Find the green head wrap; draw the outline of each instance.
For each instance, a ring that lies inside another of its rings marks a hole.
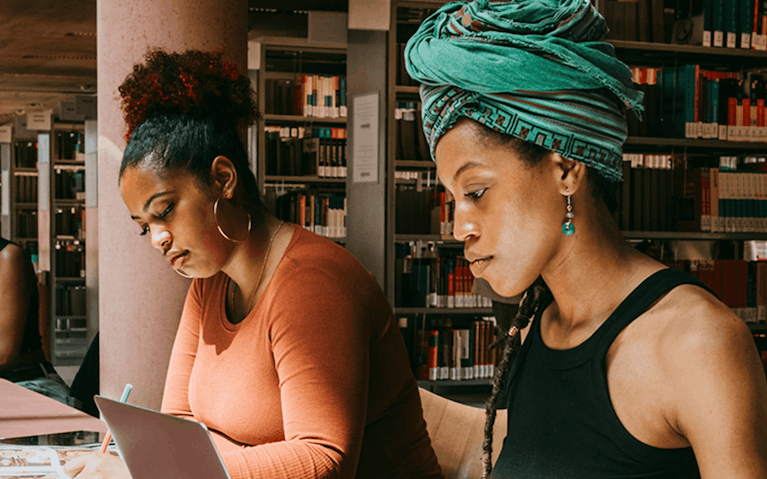
[[[624,108],[642,111],[642,92],[633,89],[631,73],[628,67],[616,58],[613,46],[600,40],[608,30],[603,18],[587,0],[519,0],[507,3],[491,3],[487,0],[447,3],[425,21],[408,43],[405,52],[406,68],[411,77],[422,83],[421,90],[423,123],[433,159],[436,144],[461,116],[469,117],[500,132],[534,143],[591,167],[611,181],[621,181],[622,145],[627,136]]]

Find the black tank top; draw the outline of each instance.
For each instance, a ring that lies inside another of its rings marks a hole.
[[[701,478],[692,448],[663,449],[650,446],[638,440],[623,427],[612,406],[607,387],[605,360],[609,347],[624,328],[645,311],[660,297],[678,285],[693,284],[708,289],[692,276],[676,269],[664,269],[648,277],[625,299],[591,337],[576,347],[566,350],[554,350],[544,346],[540,331],[540,314],[552,300],[550,295],[535,317],[529,334],[510,372],[508,395],[508,433],[492,474],[493,478],[619,479],[624,478],[661,479]]]
[[[41,337],[39,333],[39,293],[35,281],[30,299],[21,349],[21,353],[42,350],[42,346]],[[30,276],[26,276],[23,280],[31,281],[30,277],[34,277],[34,273],[31,262],[27,266],[30,271],[25,272]],[[0,252],[9,244],[16,244],[12,242],[0,237]]]

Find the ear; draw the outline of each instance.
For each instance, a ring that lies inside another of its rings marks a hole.
[[[573,195],[585,181],[587,172],[586,166],[579,162],[565,158],[557,153],[553,153],[550,160],[554,162],[554,168],[555,180],[557,183],[561,194],[566,195],[569,190],[569,194]]]
[[[213,161],[211,167],[211,178],[214,188],[218,190],[225,199],[230,199],[234,194],[238,182],[238,178],[236,170],[231,160],[224,156],[217,156]]]

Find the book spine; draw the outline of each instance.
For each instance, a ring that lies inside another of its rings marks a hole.
[[[712,25],[713,35],[712,42],[714,47],[723,47],[725,43],[724,40],[724,20],[725,0],[712,0]]]
[[[474,321],[472,324],[472,328],[473,360],[472,365],[473,373],[473,377],[477,379],[481,378],[481,350],[480,346],[481,334],[481,328],[480,321]],[[767,314],[767,302],[764,309]],[[764,316],[767,320],[767,315]]]
[[[751,49],[751,43],[753,26],[754,0],[740,0],[739,10],[740,16],[739,33],[740,31],[740,48],[745,49]]]
[[[767,262],[757,262],[756,271],[757,276],[756,279],[756,297],[757,323],[767,323]]]
[[[713,13],[713,0],[703,0],[703,29],[702,46],[707,47],[712,47],[712,40],[713,28],[712,30],[713,21],[712,17]]]
[[[473,366],[471,350],[472,343],[471,332],[469,329],[462,329],[459,331],[460,337],[461,353],[460,355],[461,361],[462,379],[469,380],[473,379]]]
[[[427,363],[428,375],[428,379],[434,381],[439,379],[439,374],[438,355],[440,343],[439,342],[439,330],[430,330],[428,337]]]
[[[724,0],[724,25],[726,48],[737,48],[738,24],[738,12],[739,0]]]
[[[447,280],[447,308],[456,308],[455,299],[455,277],[456,273],[455,268],[455,258],[448,258],[446,262],[447,274],[446,276]]]

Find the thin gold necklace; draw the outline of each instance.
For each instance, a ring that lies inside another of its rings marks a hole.
[[[253,301],[263,279],[265,268],[271,249],[274,239],[284,223],[284,220],[281,220],[280,224],[273,234],[269,242],[260,271],[258,282],[250,296],[246,313],[247,317],[253,306]],[[235,301],[234,286],[231,289],[231,294],[232,314],[236,315],[236,305]]]

